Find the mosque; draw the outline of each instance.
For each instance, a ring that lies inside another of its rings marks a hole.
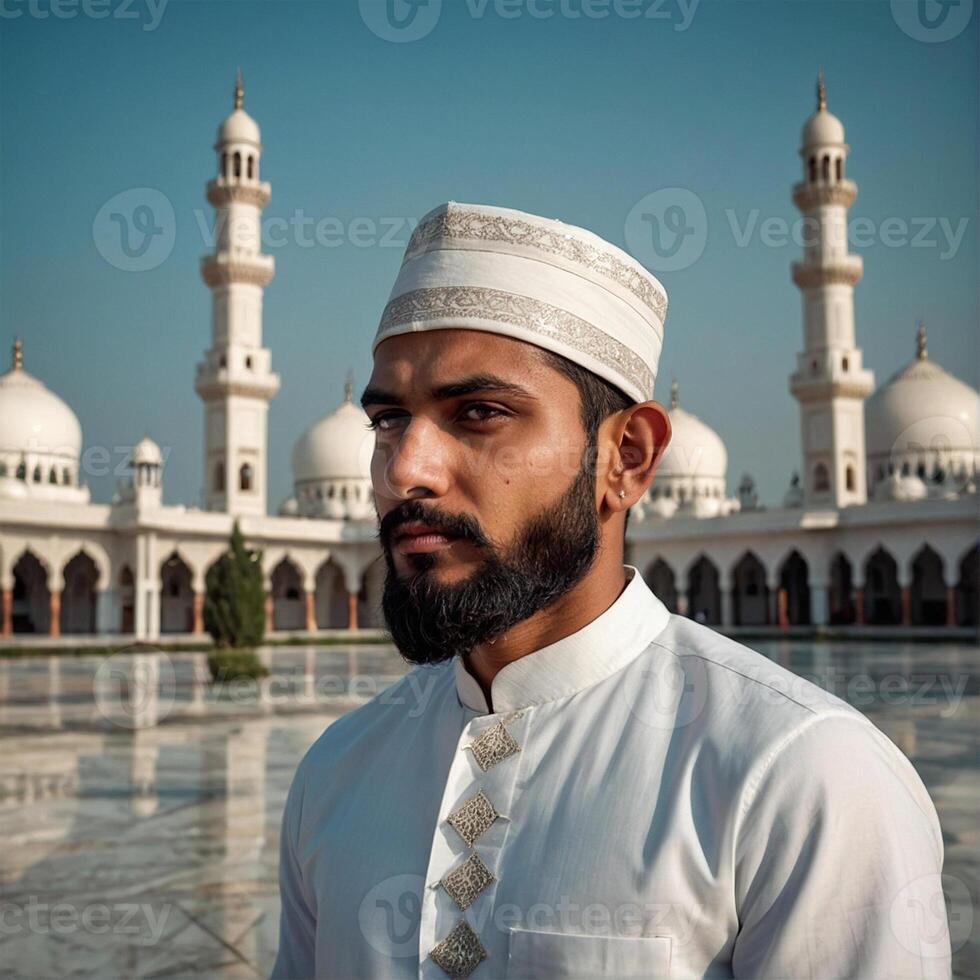
[[[202,261],[201,274],[212,295],[211,345],[196,368],[195,387],[204,407],[203,494],[200,507],[162,504],[163,453],[148,436],[132,447],[131,476],[109,504],[92,502],[81,471],[82,432],[72,409],[27,370],[21,342],[15,341],[12,366],[0,379],[0,629],[7,643],[14,634],[111,634],[141,640],[201,633],[205,572],[225,549],[236,518],[250,546],[262,549],[268,631],[376,628],[384,569],[377,539],[369,467],[374,437],[348,383],[342,404],[299,437],[292,454],[294,493],[271,517],[267,505],[267,408],[281,383],[262,340],[262,293],[275,274],[274,259],[261,253],[260,218],[272,188],[260,176],[260,127],[245,111],[239,78],[233,112],[219,125],[216,175],[207,185],[207,199],[216,210],[218,235],[214,251]],[[978,621],[977,469],[980,456],[979,393],[929,358],[921,324],[911,361],[878,389],[856,343],[852,290],[862,275],[862,259],[847,250],[846,221],[858,188],[845,176],[846,146],[842,122],[828,111],[821,80],[816,110],[802,127],[802,179],[793,187],[793,200],[814,230],[791,274],[803,298],[803,344],[788,386],[800,410],[801,466],[778,506],[762,507],[748,473],[727,496],[727,454],[721,435],[680,404],[676,383],[669,396],[673,438],[648,494],[631,510],[627,556],[670,609],[724,629],[806,626],[977,627]]]

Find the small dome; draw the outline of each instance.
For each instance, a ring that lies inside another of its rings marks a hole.
[[[259,125],[243,109],[244,92],[240,70],[236,78],[234,102],[234,108],[230,115],[220,125],[218,135],[218,144],[233,143],[249,143],[259,147],[261,142]]]
[[[223,121],[219,129],[218,138],[218,144],[244,142],[259,146],[261,142],[259,125],[243,110],[237,108]]]
[[[808,119],[804,125],[802,132],[802,144],[803,148],[815,146],[844,145],[845,141],[845,131],[842,122],[834,115],[827,110],[826,94],[822,74],[819,74],[817,84],[817,109]]]
[[[727,453],[723,441],[713,429],[693,414],[676,405],[676,385],[673,391],[673,405],[669,412],[672,433],[670,441],[656,472],[656,478],[681,477],[714,478],[724,480],[727,470]]]
[[[136,445],[133,449],[131,459],[131,466],[145,465],[158,466],[162,466],[162,454],[158,445],[148,436],[144,436]]]
[[[834,145],[843,145],[845,141],[845,132],[843,124],[838,117],[825,110],[819,110],[809,117],[802,130],[802,143],[803,147]]]
[[[374,435],[368,426],[369,418],[348,396],[338,408],[314,424],[296,443],[292,455],[293,482],[300,484],[311,481],[322,481],[370,479],[370,464],[374,446]]]
[[[783,504],[784,508],[791,509],[802,507],[804,502],[804,491],[800,481],[799,474],[794,471],[791,481],[790,486],[784,496]]]
[[[894,375],[867,400],[865,410],[867,453],[870,460],[883,463],[918,454],[952,453],[970,456],[980,451],[980,394],[970,386],[946,371],[935,362],[928,359],[924,327],[919,327],[916,357]]]
[[[22,454],[27,457],[60,458],[77,465],[81,453],[82,435],[78,419],[70,407],[39,380],[24,370],[21,343],[17,340],[14,346],[13,367],[0,377],[0,451],[5,457],[12,454]]]
[[[278,512],[279,516],[297,516],[299,512],[298,502],[295,497],[289,497],[282,502]]]
[[[912,501],[924,499],[928,496],[928,489],[925,484],[917,475],[906,475],[896,472],[889,475],[876,486],[873,497],[875,502],[894,501]]]

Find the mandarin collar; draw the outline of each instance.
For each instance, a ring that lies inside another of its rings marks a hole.
[[[632,661],[668,624],[670,612],[645,583],[637,568],[624,565],[627,581],[624,589],[608,609],[576,632],[507,664],[498,671],[490,684],[494,713],[508,712],[570,696],[606,678]],[[454,661],[457,696],[464,707],[485,714],[490,712],[478,680],[466,669],[461,656]]]

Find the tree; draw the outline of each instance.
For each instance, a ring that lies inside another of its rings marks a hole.
[[[265,626],[265,596],[261,563],[262,552],[247,549],[239,525],[235,520],[230,540],[230,547],[208,571],[206,577],[206,592],[203,613],[205,627],[219,647],[247,647],[256,645],[263,639]]]

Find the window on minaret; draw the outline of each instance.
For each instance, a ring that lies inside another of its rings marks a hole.
[[[814,473],[814,486],[815,492],[825,492],[829,491],[830,487],[829,473],[826,466],[822,463],[818,463],[815,468]]]
[[[33,472],[33,482],[38,483],[42,482],[43,477],[41,468],[38,464],[35,468]]]
[[[66,486],[71,485],[72,480],[71,476],[71,472],[69,468],[65,467],[62,472],[62,483]]]
[[[22,462],[17,466],[16,473],[16,478],[22,480],[26,481],[26,465]]]
[[[249,491],[253,489],[253,471],[250,464],[246,463],[241,466],[239,473],[239,478],[240,490],[245,491]]]
[[[842,370],[846,372],[848,370],[849,364],[848,358],[845,355],[842,359]]]
[[[254,176],[254,157],[249,154],[247,162],[247,177],[252,180]]]
[[[214,481],[213,488],[215,492],[224,492],[225,486],[225,471],[223,462],[219,462],[215,465],[214,474]]]
[[[221,154],[221,165],[220,170],[221,176],[226,177],[228,176],[228,155],[226,151]]]
[[[855,484],[855,472],[853,466],[847,465],[845,473],[845,486],[848,491],[853,491],[856,489]]]
[[[242,161],[240,152],[235,151],[233,159],[233,173],[234,177],[239,178],[241,177],[241,165]]]
[[[56,468],[52,466],[49,472],[48,481],[51,484],[57,485],[57,473]]]
[[[809,179],[811,183],[816,181],[817,169],[816,158],[812,156],[809,160]]]
[[[821,176],[824,181],[829,181],[830,177],[830,158],[828,154],[823,156],[821,166]]]
[[[842,178],[843,170],[843,160],[840,156],[836,160],[836,178],[839,182]]]

